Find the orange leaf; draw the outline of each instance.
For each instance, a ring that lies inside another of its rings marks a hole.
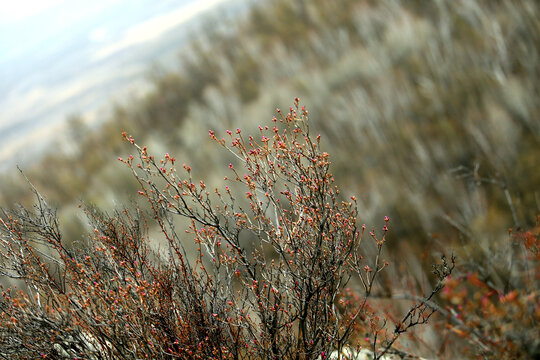
[[[480,280],[477,275],[477,274],[472,273],[467,276],[467,280],[472,284],[479,287],[486,287],[485,283]]]

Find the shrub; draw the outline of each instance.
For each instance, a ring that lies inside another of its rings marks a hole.
[[[478,262],[476,269],[469,269],[460,267],[457,275],[449,277],[447,285],[442,294],[447,301],[447,327],[452,335],[456,335],[460,342],[463,341],[462,353],[472,357],[488,359],[537,359],[540,355],[540,342],[538,338],[540,319],[540,296],[539,292],[540,266],[540,217],[538,217],[537,226],[530,230],[510,230],[509,244],[510,248],[505,255],[510,255],[509,263],[504,262],[500,263],[500,253],[507,250],[499,249],[493,255],[495,264],[490,265],[487,261]],[[497,267],[503,267],[504,278],[500,281],[497,277]]]
[[[110,216],[90,207],[85,208],[93,231],[86,240],[68,248],[60,232],[55,212],[35,188],[36,204],[33,209],[3,210],[1,218],[1,274],[23,281],[24,290],[6,289],[0,302],[0,355],[12,358],[51,357],[109,359],[161,358],[218,359],[306,359],[325,358],[336,349],[359,347],[352,335],[359,328],[370,331],[372,340],[371,351],[376,359],[393,350],[400,335],[412,327],[426,323],[435,310],[431,303],[433,296],[443,288],[443,281],[454,268],[454,258],[434,267],[436,283],[428,297],[422,298],[395,324],[372,311],[368,300],[379,274],[388,264],[381,256],[389,229],[387,217],[381,235],[369,230],[368,240],[375,244],[376,251],[372,259],[363,259],[360,246],[367,226],[358,227],[356,198],[343,199],[330,171],[329,155],[321,150],[320,137],[310,133],[306,110],[295,101],[288,114],[274,117],[269,125],[259,127],[259,136],[245,136],[241,130],[227,131],[228,139],[218,137],[210,130],[210,137],[235,156],[237,165],[229,164],[230,176],[223,188],[210,189],[205,182],[194,180],[189,165],[177,171],[175,158],[167,154],[159,161],[125,132],[122,136],[137,152],[121,160],[128,167],[140,185],[139,193],[147,205],[116,212]],[[165,251],[154,250],[150,245],[148,218],[157,225],[167,246]],[[361,296],[352,301],[344,287],[358,281]],[[184,237],[177,230],[176,216],[190,220]],[[186,237],[192,237],[197,247],[196,256],[189,256],[185,246]]]

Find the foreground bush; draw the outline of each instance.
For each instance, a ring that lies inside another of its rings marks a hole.
[[[395,348],[398,337],[412,327],[426,322],[435,311],[429,301],[443,286],[443,281],[453,270],[453,259],[435,267],[436,284],[426,298],[418,300],[399,322],[381,318],[370,308],[368,300],[379,273],[389,264],[381,258],[389,226],[387,217],[380,236],[372,230],[365,241],[375,242],[376,252],[372,259],[363,259],[360,246],[366,226],[358,228],[355,198],[343,200],[330,172],[329,155],[320,149],[320,136],[311,137],[305,108],[299,109],[297,100],[288,114],[277,117],[256,136],[244,136],[241,130],[227,131],[229,140],[220,139],[210,132],[212,139],[236,156],[238,165],[229,164],[230,172],[229,185],[210,191],[204,182],[193,180],[189,165],[177,172],[174,158],[168,154],[158,161],[124,132],[124,138],[136,149],[136,155],[120,160],[128,166],[140,185],[139,195],[147,200],[146,208],[127,209],[108,216],[90,208],[86,210],[93,232],[84,243],[68,247],[61,235],[55,212],[35,188],[36,204],[34,209],[3,210],[1,218],[1,274],[22,281],[23,289],[5,289],[0,304],[0,356],[12,358],[34,358],[38,357],[112,359],[160,358],[241,359],[304,359],[325,358],[335,349],[351,346],[353,332],[360,328],[370,333],[372,354],[378,359]],[[161,231],[167,250],[161,251],[150,248],[148,217]],[[361,291],[357,301],[346,300],[345,287],[357,282]],[[188,219],[187,236],[175,229],[175,216]],[[185,246],[188,237],[194,239],[197,247],[196,257],[188,256]]]

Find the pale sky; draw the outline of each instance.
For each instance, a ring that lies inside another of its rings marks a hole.
[[[23,20],[39,13],[47,9],[60,4],[69,0],[0,0],[0,22],[5,23],[14,23]]]
[[[0,59],[0,64],[10,58],[34,51],[44,43],[67,37],[82,26],[84,22],[102,19],[104,22],[119,16],[125,18],[115,5],[119,4],[121,11],[130,12],[137,8],[148,7],[151,1],[123,0],[0,0],[0,51],[5,59]],[[123,35],[111,37],[111,30],[106,23],[88,30],[87,39],[95,43],[110,42],[95,54],[96,58],[104,58],[116,52],[138,43],[143,43],[157,38],[180,23],[184,22],[213,7],[224,0],[172,0],[158,4],[175,3],[182,4],[171,12],[163,13],[124,31]],[[153,6],[152,10],[156,10],[160,6]]]
[[[124,36],[117,42],[100,50],[96,55],[94,59],[101,59],[111,55],[128,47],[139,43],[143,43],[157,38],[167,31],[173,28],[179,24],[186,21],[211,8],[224,0],[200,0],[191,3],[172,12],[155,17],[133,27],[124,33]],[[106,28],[100,28],[93,31],[91,38],[97,41],[106,35]]]
[[[109,98],[116,100],[115,96],[131,93],[131,83],[140,86],[144,78],[144,71],[155,61],[167,60],[172,62],[181,40],[178,31],[174,33],[169,47],[151,46],[182,24],[213,8],[220,3],[230,3],[222,0],[0,0],[0,164],[24,150],[29,142],[33,143],[36,138],[43,138],[57,132],[66,116],[72,113],[84,114],[97,112]]]

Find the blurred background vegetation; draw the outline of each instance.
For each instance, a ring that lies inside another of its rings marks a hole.
[[[332,171],[345,196],[357,195],[361,222],[381,226],[385,214],[393,220],[390,247],[412,266],[430,264],[429,254],[443,250],[456,252],[462,268],[478,270],[485,262],[493,282],[504,282],[503,265],[498,269],[497,256],[505,257],[509,228],[534,226],[540,207],[540,3],[535,0],[406,1],[384,0],[268,0],[252,3],[250,10],[233,19],[209,19],[182,54],[176,71],[151,70],[152,90],[144,96],[114,106],[110,116],[98,126],[89,127],[80,116],[71,117],[69,138],[57,140],[66,151],[51,151],[24,172],[40,190],[58,207],[66,239],[79,239],[87,229],[75,209],[81,201],[111,209],[134,199],[138,187],[128,170],[116,160],[127,155],[129,148],[122,143],[120,133],[125,130],[159,157],[166,152],[192,166],[196,179],[205,178],[219,184],[232,158],[209,140],[207,131],[241,128],[255,134],[258,125],[273,117],[276,106],[288,109],[296,95],[308,109],[313,133],[321,133],[325,150],[331,155]],[[28,188],[16,170],[0,178],[0,206],[33,202]]]

